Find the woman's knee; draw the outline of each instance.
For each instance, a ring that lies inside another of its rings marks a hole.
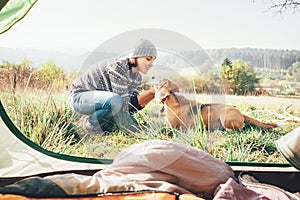
[[[114,94],[111,98],[110,103],[111,101],[111,107],[112,113],[113,115],[119,112],[120,112],[120,111],[122,108],[123,104],[123,100],[121,96],[117,94]]]

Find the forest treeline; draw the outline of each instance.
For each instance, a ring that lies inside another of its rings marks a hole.
[[[296,50],[280,50],[268,49],[246,48],[226,48],[222,49],[218,49],[198,50],[191,51],[181,52],[175,55],[167,55],[160,58],[160,64],[166,66],[175,66],[178,68],[182,68],[187,67],[192,65],[198,68],[200,72],[206,72],[212,70],[218,70],[225,58],[227,58],[230,60],[242,60],[246,62],[250,62],[255,68],[259,68],[269,70],[286,70],[291,67],[293,63],[300,62],[300,51]]]
[[[300,62],[300,51],[296,50],[280,50],[268,49],[246,48],[227,48],[225,49],[217,49],[207,50],[207,54],[208,53],[215,63],[220,64],[223,62],[224,58],[228,58],[229,60],[233,60],[240,59],[244,61],[250,62],[254,66],[260,68],[270,69],[275,70],[280,70],[282,69],[287,70],[292,64],[296,62]]]

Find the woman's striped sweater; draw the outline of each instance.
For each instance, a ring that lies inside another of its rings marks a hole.
[[[142,85],[142,76],[139,72],[133,73],[129,66],[129,59],[111,59],[109,60],[101,61],[92,66],[88,71],[73,81],[72,86],[72,92],[97,91],[109,91],[120,95],[123,99],[123,108],[128,110],[128,106],[130,101],[130,96],[136,96],[140,92]]]

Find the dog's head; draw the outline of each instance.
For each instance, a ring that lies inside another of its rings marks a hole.
[[[155,87],[154,85],[155,93],[155,99],[159,100],[163,100],[164,99],[168,96],[173,92],[179,92],[179,88],[175,83],[170,80],[166,79],[162,79]]]

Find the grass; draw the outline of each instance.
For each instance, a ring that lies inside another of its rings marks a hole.
[[[140,125],[141,130],[132,135],[127,135],[122,132],[117,130],[107,135],[96,135],[86,134],[78,123],[78,116],[73,112],[69,106],[67,93],[51,93],[51,91],[32,91],[25,94],[18,94],[2,93],[1,98],[8,113],[12,120],[29,139],[48,150],[64,154],[101,158],[113,158],[123,149],[135,143],[147,140],[156,139],[175,141],[191,145],[204,150],[216,157],[225,161],[267,162],[278,163],[285,163],[286,161],[280,154],[273,142],[299,125],[300,124],[294,123],[265,132],[256,127],[247,125],[244,131],[216,131],[208,133],[200,122],[196,128],[185,130],[177,130],[169,128],[165,125],[165,116],[160,111],[162,105],[158,102],[153,101],[141,112],[137,113],[136,117]],[[276,107],[270,104],[270,98],[265,103],[260,98],[260,103],[255,103],[254,97],[241,97],[234,96],[232,101],[226,98],[226,103],[233,105],[247,114],[263,121],[274,119],[274,117],[267,112],[260,112],[269,109],[275,109],[277,113],[282,111],[282,106],[286,103],[291,103],[286,99],[276,99]],[[209,102],[210,99],[203,100],[209,96],[196,96],[203,102]],[[290,114],[299,114],[299,110],[291,108]],[[195,120],[200,121],[200,118]]]

